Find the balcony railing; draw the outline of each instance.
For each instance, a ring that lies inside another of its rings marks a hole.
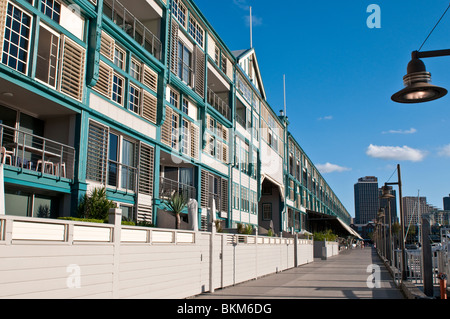
[[[192,186],[175,181],[167,178],[161,177],[160,180],[160,199],[170,199],[173,195],[177,193],[185,197],[184,198],[188,201],[196,198],[196,188]]]
[[[162,58],[162,43],[158,38],[123,5],[118,0],[104,0],[103,13],[138,43],[160,61]]]
[[[229,105],[214,92],[209,88],[208,89],[208,93],[207,97],[208,99],[208,103],[213,107],[226,118],[230,121],[231,121],[231,109]]]
[[[0,124],[0,148],[2,151],[2,162],[6,165],[39,172],[69,179],[74,179],[75,148],[38,136],[19,130]]]

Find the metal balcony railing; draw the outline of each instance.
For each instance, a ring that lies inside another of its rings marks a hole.
[[[161,61],[162,57],[162,44],[160,40],[122,4],[116,0],[104,0],[103,13],[138,43],[155,57]]]
[[[2,155],[1,159],[4,164],[25,169],[65,178],[74,179],[75,149],[69,146],[7,126],[0,124],[0,148]]]
[[[161,177],[160,180],[160,199],[169,199],[175,194],[179,194],[185,197],[186,201],[196,198],[196,188],[192,186],[175,181],[167,178]]]
[[[209,104],[213,107],[221,114],[230,121],[231,121],[231,110],[230,106],[213,91],[208,87],[207,96],[207,100]]]

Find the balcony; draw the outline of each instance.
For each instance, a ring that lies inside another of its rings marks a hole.
[[[227,103],[217,94],[210,88],[208,86],[208,91],[207,98],[208,104],[212,106],[213,107],[228,120],[231,121],[231,109],[228,103]]]
[[[187,202],[191,199],[196,199],[196,188],[192,186],[175,181],[161,176],[160,181],[160,198],[166,200],[171,198],[175,194],[179,194],[185,198]]]
[[[2,151],[2,163],[17,168],[38,172],[38,173],[52,175],[61,178],[74,179],[75,148],[35,135],[1,124],[0,125],[0,148]]]
[[[160,61],[162,60],[162,44],[161,42],[156,34],[160,33],[161,18],[160,13],[156,12],[154,8],[147,3],[147,1],[135,0],[131,1],[123,0],[123,4],[116,0],[105,0],[104,2],[103,13],[147,51]],[[146,21],[145,24],[140,21]],[[137,18],[138,15],[141,19]]]

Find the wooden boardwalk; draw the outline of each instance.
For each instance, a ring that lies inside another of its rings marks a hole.
[[[280,273],[272,275],[231,287],[219,290],[212,294],[207,293],[196,297],[195,299],[404,299],[403,294],[396,287],[389,273],[372,248],[358,249],[342,251],[339,255],[326,260],[316,259],[313,263]],[[368,270],[369,265],[373,269],[377,269],[377,279],[376,284],[370,280],[371,274]]]

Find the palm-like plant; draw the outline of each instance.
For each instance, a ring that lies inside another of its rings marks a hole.
[[[180,229],[181,223],[181,219],[180,215],[187,205],[187,202],[185,197],[177,193],[176,193],[172,195],[170,199],[166,200],[165,204],[166,204],[167,208],[173,212],[175,214],[176,218],[176,229]]]

